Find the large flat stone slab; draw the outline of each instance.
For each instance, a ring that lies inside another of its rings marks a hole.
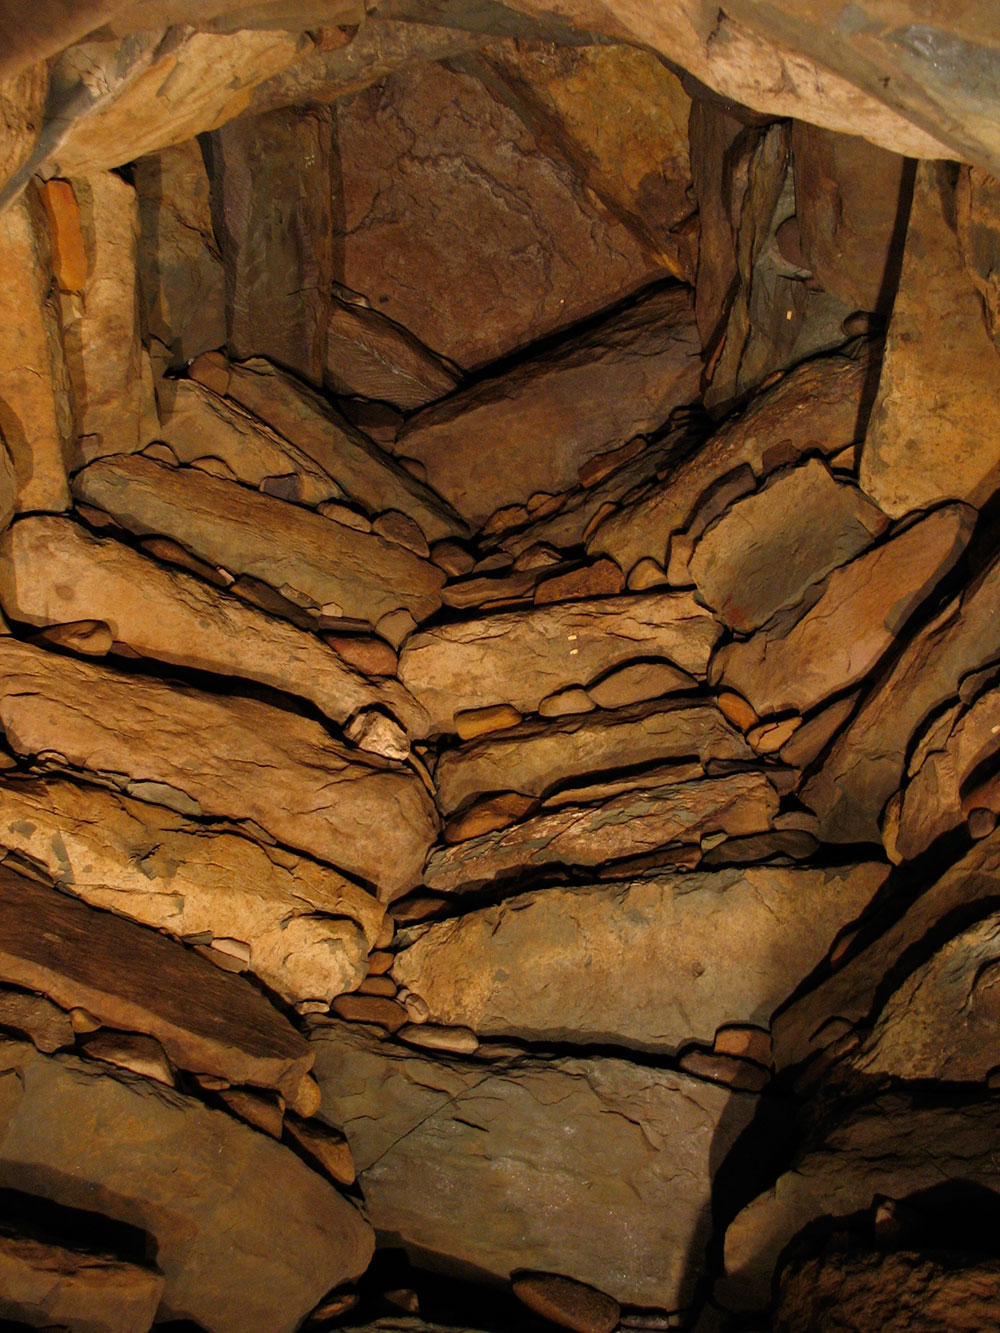
[[[356,618],[373,623],[403,607],[419,622],[439,607],[443,574],[432,564],[372,533],[361,533],[303,508],[196,470],[163,466],[145,457],[102,459],[76,475],[73,490],[78,499],[110,513],[126,529],[138,535],[168,535],[211,565],[263,581],[297,604],[328,616]]]
[[[412,635],[400,656],[400,679],[430,714],[434,731],[453,732],[456,712],[507,702],[523,712],[535,711],[543,698],[571,685],[586,685],[616,667],[636,659],[666,659],[695,676],[704,676],[711,651],[721,632],[716,620],[687,593],[656,593],[615,597],[501,613],[440,627]]]
[[[418,1257],[430,1257],[436,1265],[504,1280],[530,1256],[534,1267],[588,1283],[618,1300],[672,1310],[691,1300],[694,1271],[709,1235],[708,1208],[714,1171],[756,1110],[756,1098],[673,1072],[635,1066],[621,1059],[525,1058],[495,1067],[435,1060],[339,1025],[319,1028],[312,1035],[323,1099],[320,1116],[345,1130],[373,1225]]]
[[[69,1207],[100,1211],[149,1233],[165,1283],[159,1318],[191,1319],[210,1333],[291,1333],[328,1289],[361,1276],[374,1250],[372,1231],[353,1206],[289,1150],[223,1112],[146,1080],[66,1055],[47,1057],[20,1043],[4,1042],[0,1046],[0,1166],[5,1186],[50,1199]]]
[[[373,897],[325,865],[194,821],[163,807],[134,800],[101,788],[53,778],[10,780],[0,787],[0,846],[32,858],[65,891],[90,903],[181,938],[237,943],[249,949],[248,969],[273,991],[292,1002],[312,999],[329,1000],[360,985],[385,912]]]
[[[626,882],[540,889],[446,921],[411,928],[392,968],[397,980],[426,1001],[434,1021],[470,1027],[483,1035],[507,1035],[542,1041],[607,1041],[656,1052],[675,1052],[686,1040],[711,1043],[719,1026],[732,1023],[768,1026],[774,1011],[825,956],[839,931],[862,912],[886,877],[886,866],[870,863],[834,870],[764,866],[687,874],[666,873]]]
[[[39,650],[7,638],[0,640],[0,715],[10,747],[24,756],[60,756],[59,765],[107,775],[122,789],[191,814],[251,820],[283,842],[368,882],[390,897],[417,885],[436,826],[435,812],[419,778],[407,769],[335,742],[320,723],[251,699],[213,695],[194,689],[130,675]]]
[[[692,401],[697,396],[700,362],[690,297],[685,287],[660,288],[583,334],[566,338],[549,351],[522,362],[508,373],[484,380],[417,414],[399,436],[396,452],[419,461],[426,469],[428,482],[468,521],[479,527],[496,509],[526,501],[536,492],[559,493],[576,484],[580,466],[589,458],[663,425],[674,408]]]

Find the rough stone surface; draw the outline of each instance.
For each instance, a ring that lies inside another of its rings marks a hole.
[[[717,1029],[726,1024],[768,1024],[775,1009],[820,962],[840,930],[863,911],[885,878],[886,867],[873,863],[835,870],[764,866],[689,875],[660,874],[653,878],[575,888],[547,888],[409,932],[412,943],[397,956],[393,971],[398,981],[427,1002],[432,1021],[466,1025],[482,1036],[517,1035],[531,1040],[613,1042],[649,1051],[674,1052],[688,1039],[711,1044]],[[540,975],[546,985],[531,984]]]
[[[596,1287],[619,1301],[670,1309],[684,1304],[692,1292],[688,1257],[705,1246],[710,1173],[754,1113],[756,1099],[676,1073],[637,1066],[621,1060],[561,1057],[543,1061],[524,1057],[498,1069],[431,1058],[336,1027],[321,1027],[312,1034],[323,1095],[321,1118],[343,1128],[352,1149],[373,1226],[395,1237],[412,1253],[506,1280],[530,1253],[538,1267]]]
[[[161,1313],[194,1320],[210,1333],[291,1333],[327,1290],[362,1274],[374,1248],[371,1230],[351,1205],[288,1150],[222,1112],[207,1109],[201,1102],[127,1074],[96,1073],[95,1066],[66,1055],[44,1056],[17,1042],[0,1045],[0,1083],[4,1096],[0,1158],[6,1185],[91,1211],[98,1200],[111,1217],[148,1231],[155,1240],[157,1263],[165,1279]]]
[[[470,522],[481,524],[500,507],[526,501],[536,492],[558,493],[576,485],[579,468],[587,459],[664,424],[674,408],[688,403],[696,396],[700,365],[690,299],[686,289],[671,286],[657,289],[589,331],[564,338],[550,350],[521,362],[509,372],[484,379],[410,420],[397,441],[397,452],[423,463],[429,483]]]
[[[565,1277],[542,1273],[514,1274],[512,1285],[515,1294],[522,1303],[551,1322],[579,1333],[611,1333],[617,1327],[621,1311],[618,1302],[600,1292]]]
[[[541,150],[535,136],[511,108],[472,75],[429,64],[405,76],[392,76],[337,107],[336,128],[342,161],[343,227],[336,241],[343,257],[336,276],[436,352],[470,369],[608,306],[639,288],[658,268],[626,226],[588,200],[570,168]],[[420,265],[420,282],[414,281],[413,263]]]
[[[0,1026],[6,1029],[28,1037],[41,1052],[48,1053],[74,1045],[75,1035],[69,1015],[42,995],[7,987],[0,990]]]
[[[801,465],[777,474],[760,492],[734,503],[700,538],[689,563],[690,574],[703,598],[730,628],[745,632],[759,627],[780,609],[796,605],[811,586],[837,567],[850,561],[886,529],[887,520],[855,487],[836,481],[822,461],[812,458]]]
[[[922,164],[918,170],[899,286],[887,339],[885,362],[861,457],[860,484],[884,511],[895,517],[949,499],[962,499],[981,506],[1000,486],[1000,423],[996,408],[1000,369],[996,348],[984,323],[979,294],[966,270],[958,238],[953,230],[954,196],[945,173],[933,164]]]
[[[962,504],[936,510],[899,534],[831,574],[817,602],[789,630],[772,633],[765,628],[744,642],[724,646],[713,660],[713,680],[745,695],[760,716],[787,709],[805,712],[833,694],[859,683],[885,654],[913,612],[955,564],[967,544],[974,524],[974,512]]]
[[[422,618],[438,607],[443,576],[436,566],[375,535],[359,533],[305,509],[194,470],[164,467],[144,457],[100,460],[76,475],[73,489],[78,498],[112,514],[121,525],[138,536],[163,535],[173,538],[201,559],[232,573],[258,579],[299,605],[332,618],[356,617],[371,624],[403,607]]]
[[[249,969],[271,989],[291,1001],[332,998],[359,985],[365,973],[367,950],[377,938],[384,909],[369,895],[328,867],[189,820],[173,811],[60,779],[30,779],[6,783],[0,790],[0,845],[32,858],[65,890],[98,907],[108,909],[181,938],[237,939],[249,945]]]
[[[388,402],[405,411],[411,411],[447,394],[455,388],[459,378],[456,371],[426,348],[405,329],[370,307],[334,300],[328,321],[325,353],[324,380],[335,393]]]
[[[570,685],[586,685],[612,668],[639,658],[663,658],[695,676],[703,676],[720,628],[713,618],[687,593],[654,593],[497,614],[417,633],[407,642],[400,657],[399,678],[431,716],[433,730],[453,731],[456,711],[496,703],[509,703],[523,712],[534,712],[543,698]]]
[[[416,885],[437,823],[420,779],[397,766],[339,745],[319,723],[250,699],[217,697],[194,689],[121,674],[22,645],[8,638],[0,640],[3,674],[0,715],[10,746],[23,755],[59,755],[73,767],[111,775],[133,795],[149,796],[184,812],[253,820],[281,840],[374,884],[390,898]]]

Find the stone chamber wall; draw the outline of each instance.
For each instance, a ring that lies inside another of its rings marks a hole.
[[[699,1333],[1000,1330],[1000,16],[992,0],[734,0],[723,9],[695,0],[387,0],[2,0],[0,36],[0,1326],[94,1333],[212,1333],[695,1330]]]

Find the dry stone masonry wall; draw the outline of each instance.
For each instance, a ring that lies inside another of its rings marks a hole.
[[[449,3],[256,0],[0,0],[0,1325],[82,1333],[322,1333],[767,1332],[1000,1330],[1000,19],[989,1],[836,0]]]

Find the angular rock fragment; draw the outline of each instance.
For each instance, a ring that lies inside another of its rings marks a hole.
[[[778,384],[755,397],[742,415],[672,469],[663,481],[601,522],[587,542],[589,552],[610,555],[625,571],[630,571],[645,557],[664,565],[671,536],[685,529],[698,504],[711,487],[742,467],[749,467],[758,478],[811,452],[833,455],[856,438],[858,418],[872,371],[867,361],[835,356],[813,360],[789,372]]]
[[[919,1099],[896,1094],[846,1112],[824,1142],[802,1153],[776,1184],[743,1209],[727,1230],[725,1244],[726,1279],[716,1294],[729,1309],[761,1308],[769,1302],[774,1265],[787,1243],[809,1223],[824,1215],[845,1216],[867,1208],[879,1197],[900,1198],[952,1178],[996,1192],[1000,1179],[994,1148],[998,1126],[997,1102],[982,1101],[959,1105],[922,1105]]]
[[[48,1054],[74,1044],[75,1035],[69,1015],[42,995],[5,987],[0,992],[0,1027],[28,1037],[39,1050]]]
[[[745,696],[760,716],[788,709],[806,712],[830,696],[859,683],[889,648],[913,612],[955,564],[968,543],[975,521],[974,511],[964,505],[950,505],[934,511],[879,546],[832,573],[814,605],[790,629],[760,630],[748,640],[725,645],[712,660],[712,680]]]
[[[512,1286],[515,1294],[523,1304],[550,1322],[580,1333],[612,1333],[618,1325],[621,1311],[618,1302],[595,1289],[561,1276],[543,1273],[516,1273],[512,1278]]]
[[[111,641],[145,657],[229,676],[240,676],[306,698],[334,721],[342,723],[362,709],[381,705],[417,736],[425,734],[427,724],[420,708],[394,680],[368,681],[331,649],[283,621],[272,619],[184,573],[164,568],[116,542],[93,536],[67,519],[42,516],[24,518],[0,538],[0,603],[10,618],[35,627],[89,621],[106,626]]]
[[[149,360],[141,342],[139,294],[137,276],[139,213],[135,190],[116,174],[106,173],[71,182],[79,211],[79,225],[86,241],[88,265],[87,280],[79,294],[65,294],[61,300],[63,338],[71,388],[77,440],[77,463],[108,455],[133,453],[155,438],[156,422]]]
[[[412,334],[369,307],[334,300],[329,316],[325,352],[324,380],[335,393],[388,402],[405,411],[411,411],[447,394],[456,387],[459,377],[457,371],[422,345]]]
[[[571,168],[542,150],[538,135],[516,111],[472,74],[426,63],[405,74],[395,74],[338,105],[334,116],[341,157],[343,224],[336,241],[342,254],[341,280],[434,351],[469,369],[489,361],[613,304],[635,290],[659,270],[628,228],[584,194]]]
[[[0,786],[0,845],[32,858],[69,894],[180,938],[237,938],[250,946],[249,968],[270,989],[292,1002],[310,999],[330,1000],[356,987],[365,975],[367,951],[378,937],[384,909],[365,891],[314,861],[191,821],[173,811],[60,779],[25,779]]]
[[[697,542],[689,564],[690,574],[704,600],[731,629],[745,632],[761,626],[782,608],[797,605],[811,585],[850,560],[885,531],[888,520],[856,488],[836,481],[822,461],[814,458],[777,475],[760,491],[731,505]]]
[[[0,287],[0,430],[12,467],[5,467],[4,502],[5,509],[62,511],[70,507],[67,472],[74,436],[68,377],[61,340],[57,310],[50,301],[50,245],[42,208],[31,189],[0,212],[0,261],[4,277]]]
[[[349,529],[302,508],[190,469],[168,468],[142,457],[98,461],[77,475],[73,489],[78,498],[113,515],[121,525],[138,536],[163,535],[173,538],[201,559],[237,574],[260,580],[305,609],[332,618],[357,618],[372,625],[401,607],[413,611],[415,618],[424,618],[440,605],[441,570],[410,552],[375,535]]]
[[[430,855],[423,880],[434,892],[457,892],[551,866],[602,866],[615,861],[643,856],[673,844],[698,844],[700,840],[720,833],[736,837],[768,831],[777,812],[777,793],[761,774],[739,773],[660,787],[649,793],[641,788],[641,776],[634,779],[637,789],[609,798],[594,806],[561,805],[557,811],[544,812],[499,832],[487,833]]]
[[[156,1270],[107,1255],[74,1250],[66,1246],[0,1228],[0,1318],[19,1321],[10,1327],[47,1327],[85,1329],[90,1333],[147,1333],[156,1314],[164,1288],[164,1277]]]
[[[580,785],[588,775],[604,773],[623,765],[631,770],[668,760],[693,758],[704,767],[711,761],[751,760],[750,748],[711,703],[684,701],[670,705],[642,704],[613,711],[546,722],[529,723],[497,736],[444,752],[435,771],[438,804],[445,813],[455,812],[474,795],[511,790],[539,798],[567,785]],[[634,786],[642,788],[642,774],[635,774]]]
[[[887,338],[885,361],[861,457],[859,483],[884,511],[894,517],[949,499],[962,499],[981,507],[1000,486],[1000,409],[997,405],[1000,371],[997,350],[984,323],[980,297],[966,269],[953,225],[954,195],[946,173],[930,162],[918,168],[900,281]]]
[[[663,425],[673,410],[696,397],[700,364],[689,296],[685,288],[659,287],[587,332],[564,338],[549,351],[524,361],[506,373],[488,378],[417,414],[405,427],[395,446],[399,454],[418,460],[426,469],[428,482],[468,521],[479,526],[500,507],[527,501],[535,492],[558,493],[576,485],[579,467],[589,458]]]
[[[660,873],[648,879],[569,888],[548,887],[458,917],[409,930],[392,969],[398,981],[428,1004],[431,1021],[468,1026],[480,1036],[518,1036],[528,1040],[614,1042],[648,1051],[674,1053],[687,1040],[710,1045],[719,1027],[729,1024],[769,1025],[773,1012],[822,959],[840,930],[864,910],[885,878],[886,868],[876,862],[832,870],[765,866],[689,874]]]
[[[228,344],[237,359],[261,354],[314,382],[321,382],[334,259],[332,207],[333,126],[330,111],[324,106],[286,107],[260,115],[235,118],[212,135],[210,142],[214,217],[225,271]]]
[[[311,458],[323,472],[335,480],[344,493],[362,505],[369,514],[378,514],[389,508],[405,513],[415,521],[429,542],[467,534],[466,524],[433,492],[347,422],[329,403],[282,371],[260,358],[253,358],[243,364],[230,366],[226,394]]]
[[[168,349],[168,366],[178,370],[199,354],[222,346],[226,341],[226,314],[223,266],[212,226],[210,186],[202,151],[196,139],[139,159],[134,168],[134,180],[138,197],[140,226],[138,262],[145,321],[148,332]]]
[[[635,1066],[619,1059],[515,1059],[498,1068],[434,1059],[338,1026],[323,1026],[312,1034],[323,1095],[321,1118],[343,1128],[351,1146],[372,1223],[415,1254],[470,1266],[505,1281],[529,1253],[538,1268],[590,1285],[619,1301],[670,1309],[686,1304],[693,1292],[689,1256],[700,1253],[708,1238],[707,1206],[714,1167],[755,1113],[756,1099],[674,1072]]]
[[[685,593],[650,593],[496,614],[415,634],[406,644],[400,658],[400,680],[430,714],[434,731],[454,731],[454,714],[465,709],[506,702],[524,712],[535,711],[543,698],[570,685],[585,685],[617,666],[638,659],[665,659],[693,675],[702,677],[720,630],[714,618]]]
[[[210,1333],[291,1333],[327,1290],[362,1274],[374,1249],[371,1230],[348,1201],[280,1144],[201,1102],[130,1075],[112,1075],[69,1055],[44,1056],[19,1043],[0,1044],[0,1087],[4,1089],[5,1131],[0,1150],[4,1179],[19,1189],[73,1207],[93,1210],[96,1198],[110,1217],[147,1231],[155,1247],[157,1265],[164,1278],[163,1311],[183,1313]]]
[[[1000,623],[995,613],[1000,587],[1000,561],[994,561],[927,626],[919,631],[902,650],[890,672],[866,696],[851,723],[835,741],[823,765],[803,788],[803,801],[819,816],[821,837],[834,842],[879,841],[879,819],[886,804],[903,779],[910,742],[926,719],[958,696],[962,679],[996,658],[1000,650]]]
[[[158,801],[184,813],[253,820],[277,838],[378,886],[387,897],[416,886],[436,825],[434,811],[418,777],[373,755],[365,758],[332,740],[320,724],[255,700],[211,695],[194,689],[119,673],[22,645],[8,638],[1,640],[0,718],[11,746],[21,755],[61,757],[61,764],[108,775],[131,794]]]
[[[616,668],[600,680],[588,686],[587,695],[601,709],[616,709],[663,696],[693,689],[696,683],[691,676],[666,662],[636,662]]]

